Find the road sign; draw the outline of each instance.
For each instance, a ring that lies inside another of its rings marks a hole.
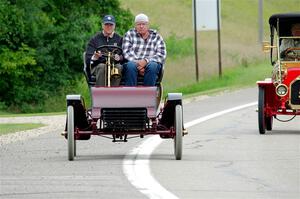
[[[201,31],[216,30],[218,29],[218,19],[217,17],[219,16],[217,12],[218,9],[216,8],[218,7],[217,3],[218,0],[195,0],[196,7],[196,23],[197,31]],[[220,5],[219,7],[219,13],[220,11]],[[193,9],[193,12],[195,12],[195,9]],[[220,4],[220,0],[219,0],[219,1]]]

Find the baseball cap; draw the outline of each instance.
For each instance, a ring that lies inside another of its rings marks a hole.
[[[103,18],[102,22],[104,23],[102,24],[110,24],[115,25],[115,20],[114,16],[110,15],[105,15]]]

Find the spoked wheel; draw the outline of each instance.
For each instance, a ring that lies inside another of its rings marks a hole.
[[[182,106],[180,105],[176,105],[175,110],[175,118],[174,122],[175,132],[176,134],[174,138],[174,152],[176,160],[181,160],[182,156],[182,143],[183,127],[182,110]]]
[[[261,134],[265,134],[266,128],[266,124],[265,109],[264,111],[265,107],[265,88],[261,87],[259,87],[258,102],[258,116],[259,132]]]
[[[76,152],[75,151],[75,146],[74,129],[74,110],[73,106],[68,106],[67,111],[67,128],[68,146],[68,160],[72,161],[74,158]]]

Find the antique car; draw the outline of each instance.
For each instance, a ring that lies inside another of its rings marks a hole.
[[[291,30],[294,25],[300,23],[300,13],[284,13],[280,14],[274,14],[269,18],[270,32],[270,42],[263,42],[263,50],[270,53],[271,64],[273,65],[272,78],[266,78],[265,80],[257,82],[258,86],[258,118],[259,134],[265,134],[266,130],[271,132],[273,125],[273,119],[277,119],[278,121],[285,122],[290,121],[298,115],[300,115],[300,47],[291,47],[282,50],[282,44],[284,39],[295,41],[299,40],[300,36],[296,36],[291,33]],[[280,115],[287,115],[285,116],[277,117]]]
[[[90,65],[85,60],[85,54],[83,55],[84,61],[84,73],[90,90],[92,107],[87,110],[82,96],[78,94],[66,95],[67,105],[67,121],[64,136],[67,140],[68,146],[68,160],[72,161],[76,155],[76,142],[80,140],[88,140],[95,135],[110,139],[114,142],[127,142],[129,139],[138,137],[142,138],[148,135],[158,135],[163,139],[169,139],[174,141],[174,152],[176,160],[182,159],[182,137],[187,133],[183,126],[182,93],[168,93],[163,105],[160,103],[162,96],[162,87],[161,83],[163,72],[163,68],[160,73],[155,86],[142,86],[143,82],[143,77],[138,77],[138,86],[132,87],[128,87],[124,86],[122,81],[120,86],[110,86],[110,79],[120,75],[114,66],[114,55],[119,49],[115,46],[100,46],[102,55],[106,57],[106,82],[105,86],[95,86],[95,78],[91,73]]]

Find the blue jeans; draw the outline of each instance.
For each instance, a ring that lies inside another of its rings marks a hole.
[[[158,75],[161,69],[161,64],[156,62],[150,62],[146,65],[145,69],[144,78],[144,86],[155,86]],[[126,65],[125,63],[123,67],[125,82],[125,86],[135,86],[137,85],[137,81],[138,73],[137,65],[135,62],[129,61]]]

